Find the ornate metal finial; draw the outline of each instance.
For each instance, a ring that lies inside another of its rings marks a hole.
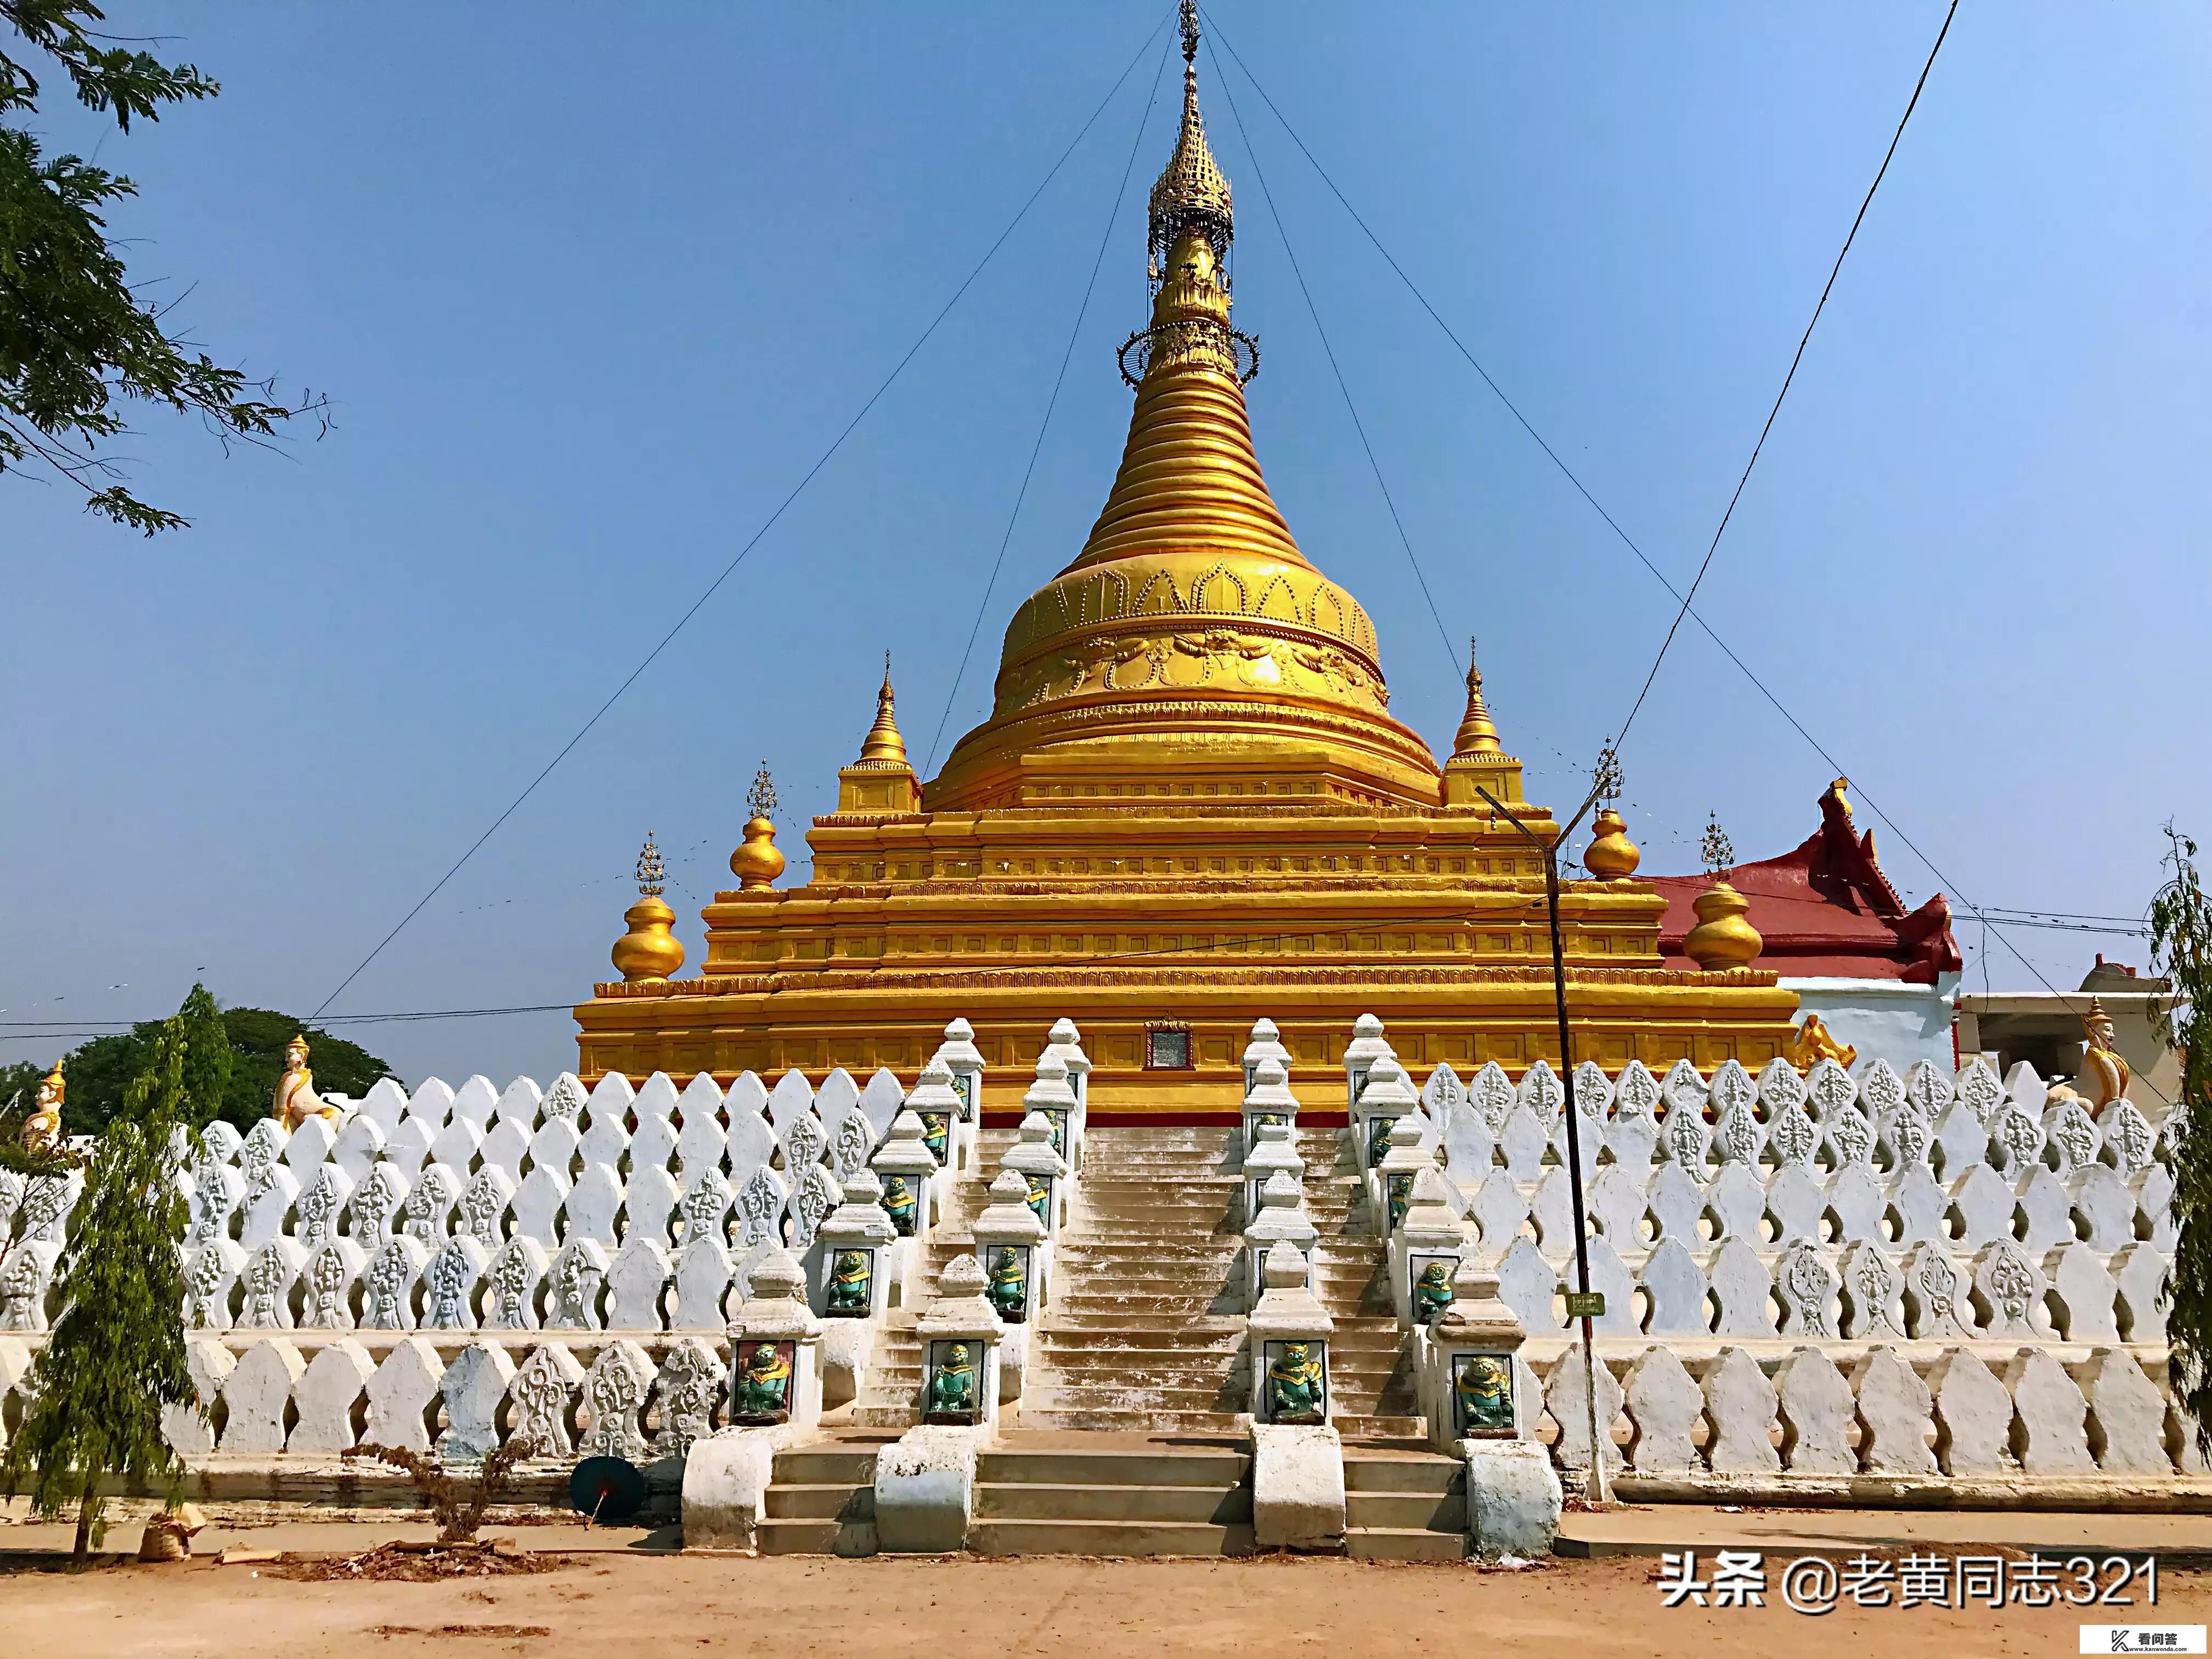
[[[665,874],[662,856],[654,841],[653,832],[649,830],[635,864],[635,877],[641,896],[659,896],[664,890]]]
[[[1734,866],[1734,851],[1731,842],[1719,823],[1716,813],[1709,813],[1709,822],[1704,832],[1700,848],[1702,861],[1708,873],[1717,878],[1724,875]]]
[[[753,818],[770,817],[778,803],[776,793],[766,762],[763,758],[747,796],[747,807],[750,817]]]
[[[1180,18],[1183,55],[1188,65],[1194,65],[1200,37],[1200,28],[1196,0],[1181,0]]]
[[[1602,748],[1592,775],[1597,800],[1601,806],[1610,806],[1617,801],[1623,787],[1622,773],[1613,745],[1608,744]]]
[[[1199,37],[1195,5],[1185,3],[1182,15],[1186,62],[1184,105],[1177,143],[1170,160],[1152,189],[1149,204],[1149,270],[1155,283],[1168,276],[1168,255],[1185,234],[1201,234],[1211,246],[1218,281],[1226,290],[1228,257],[1233,237],[1233,214],[1230,186],[1211,153],[1198,100],[1194,58]]]

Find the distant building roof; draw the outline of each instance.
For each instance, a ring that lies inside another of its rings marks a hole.
[[[1878,865],[1871,831],[1856,832],[1844,791],[1849,781],[1838,778],[1820,799],[1822,824],[1805,842],[1781,857],[1735,866],[1726,873],[1729,882],[1750,902],[1747,918],[1765,941],[1757,965],[1788,977],[1887,979],[1905,983],[1934,984],[1939,973],[1959,971],[1963,960],[1951,927],[1951,908],[1941,893],[1910,912]],[[1682,951],[1682,939],[1697,923],[1692,901],[1710,884],[1702,874],[1650,878],[1668,902],[1659,945],[1668,968],[1695,968]]]

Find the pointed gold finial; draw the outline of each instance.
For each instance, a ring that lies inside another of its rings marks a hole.
[[[1196,231],[1211,245],[1215,269],[1224,271],[1234,231],[1230,185],[1212,156],[1198,100],[1194,58],[1200,36],[1196,9],[1191,0],[1183,0],[1181,17],[1186,69],[1183,114],[1177,144],[1150,196],[1150,274],[1157,283],[1172,270],[1167,257],[1185,235]]]
[[[664,892],[665,875],[663,860],[655,842],[653,831],[649,830],[635,864],[635,872],[641,896],[658,896]]]
[[[1692,902],[1699,923],[1685,936],[1682,951],[1704,971],[1718,971],[1749,966],[1763,950],[1763,938],[1747,920],[1748,901],[1725,878],[1735,862],[1734,847],[1712,812],[1701,841],[1701,854],[1711,884]]]
[[[1466,678],[1468,698],[1466,711],[1455,738],[1454,757],[1503,753],[1497,728],[1482,696],[1483,678],[1475,660],[1476,641],[1471,636],[1469,645],[1469,663]]]
[[[787,867],[787,858],[775,845],[775,827],[769,815],[778,805],[776,793],[764,758],[746,798],[750,818],[744,826],[741,843],[730,857],[730,866],[739,879],[741,890],[769,890]]]
[[[884,676],[878,695],[878,705],[875,720],[864,741],[859,759],[861,764],[880,763],[901,766],[909,765],[907,750],[895,720],[893,689],[890,676],[890,653],[885,652]]]
[[[650,830],[635,865],[641,898],[625,914],[627,933],[614,945],[610,957],[626,982],[665,980],[684,964],[685,954],[682,943],[672,933],[674,913],[661,897],[665,878],[663,860]]]

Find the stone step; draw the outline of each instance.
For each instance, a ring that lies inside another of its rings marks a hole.
[[[918,1416],[917,1408],[912,1401],[884,1401],[865,1397],[856,1401],[850,1409],[850,1422],[855,1427],[902,1430],[914,1425]]]
[[[1409,1414],[1341,1413],[1331,1416],[1330,1423],[1345,1440],[1426,1443],[1427,1427],[1425,1419]]]
[[[1213,1384],[1146,1384],[1100,1385],[1024,1381],[1024,1407],[1051,1411],[1212,1413],[1235,1411],[1243,1395],[1227,1387],[1226,1377]]]
[[[778,1482],[771,1484],[766,1495],[766,1516],[780,1519],[872,1520],[873,1514],[873,1485],[855,1487],[848,1485],[787,1485]]]
[[[1229,1488],[1248,1479],[1252,1461],[1245,1445],[1230,1441],[1215,1449],[1154,1452],[1132,1449],[1034,1449],[1004,1448],[979,1454],[977,1480],[1000,1485],[1134,1485]]]
[[[1365,1449],[1348,1452],[1342,1462],[1347,1490],[1370,1494],[1394,1492],[1438,1495],[1464,1490],[1465,1466],[1461,1460],[1445,1455],[1414,1452],[1390,1453]]]
[[[1229,1412],[1186,1412],[1134,1407],[1110,1410],[1091,1407],[1054,1407],[1030,1400],[1026,1396],[1020,1404],[1018,1425],[1024,1429],[1112,1432],[1187,1433],[1212,1436],[1240,1433],[1245,1425],[1237,1413]]]
[[[1200,1522],[1105,1522],[1089,1520],[978,1521],[972,1533],[970,1548],[976,1553],[992,1556],[1077,1554],[1111,1558],[1242,1556],[1254,1553],[1253,1530],[1249,1522],[1224,1525]]]
[[[772,1462],[772,1480],[804,1485],[831,1485],[842,1482],[853,1486],[872,1486],[875,1465],[879,1448],[872,1446],[854,1449],[834,1447],[801,1447],[776,1452]]]
[[[1366,1560],[1436,1562],[1463,1560],[1467,1553],[1464,1532],[1444,1532],[1419,1529],[1374,1528],[1353,1529],[1347,1522],[1345,1553],[1351,1559]]]
[[[1217,1525],[1249,1524],[1252,1518],[1252,1494],[1249,1487],[1206,1486],[997,1484],[984,1480],[980,1474],[975,1493],[978,1521],[1096,1521],[1143,1523],[1206,1522]]]
[[[1466,1510],[1464,1493],[1380,1492],[1354,1492],[1346,1490],[1346,1525],[1349,1528],[1419,1529],[1450,1533],[1455,1535],[1465,1532]]]
[[[779,1518],[763,1516],[757,1524],[757,1546],[760,1555],[818,1555],[873,1553],[872,1521],[865,1525],[866,1547],[854,1535],[865,1530],[834,1518]]]

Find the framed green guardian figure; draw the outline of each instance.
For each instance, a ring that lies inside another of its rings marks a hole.
[[[738,1340],[733,1346],[730,1390],[730,1422],[739,1426],[769,1426],[789,1421],[796,1345],[791,1341]]]
[[[1003,1244],[990,1247],[986,1265],[987,1282],[985,1295],[1003,1322],[1009,1323],[1024,1323],[1029,1303],[1030,1246]]]
[[[929,1346],[928,1375],[924,1385],[923,1422],[932,1425],[971,1425],[978,1422],[981,1404],[981,1345],[962,1339],[933,1340]]]
[[[1463,1438],[1514,1438],[1517,1432],[1514,1393],[1514,1361],[1510,1352],[1454,1352],[1449,1358],[1453,1421],[1457,1436]]]
[[[823,1315],[831,1317],[866,1318],[872,1310],[874,1250],[862,1248],[836,1248],[830,1255]]]
[[[1269,1340],[1265,1344],[1262,1395],[1263,1420],[1273,1425],[1322,1425],[1327,1419],[1327,1353],[1324,1343],[1294,1340]]]

